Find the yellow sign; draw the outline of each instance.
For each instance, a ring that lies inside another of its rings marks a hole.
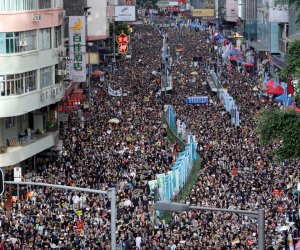
[[[193,9],[192,12],[192,16],[195,17],[214,17],[214,9]]]
[[[76,22],[75,22],[74,26],[71,26],[71,28],[73,31],[80,30],[82,27],[82,22],[80,18],[77,18]]]

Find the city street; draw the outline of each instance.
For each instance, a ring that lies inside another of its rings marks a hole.
[[[275,162],[268,153],[273,148],[260,145],[255,129],[255,118],[262,108],[275,107],[276,103],[262,101],[254,88],[260,84],[257,70],[238,67],[234,62],[220,58],[220,83],[235,100],[239,113],[239,125],[232,122],[235,114],[226,111],[225,104],[210,87],[207,81],[209,69],[217,68],[217,47],[211,38],[210,29],[197,29],[182,25],[158,29],[156,24],[169,22],[174,24],[175,20],[168,17],[161,17],[154,20],[144,18],[147,23],[134,25],[130,42],[131,57],[122,56],[117,62],[111,75],[103,82],[94,77],[91,86],[91,104],[89,108],[80,105],[80,111],[70,112],[68,121],[63,123],[62,132],[63,148],[47,159],[39,159],[33,181],[104,190],[114,186],[117,191],[117,249],[182,250],[199,250],[258,249],[258,238],[257,219],[236,214],[193,211],[173,213],[169,223],[157,215],[153,205],[155,196],[147,182],[157,179],[157,174],[167,174],[173,168],[181,150],[180,145],[169,140],[166,126],[162,119],[167,105],[173,105],[177,118],[186,124],[186,133],[195,135],[201,167],[197,180],[186,199],[179,201],[190,205],[247,210],[265,209],[265,227],[266,249],[282,249],[290,237],[298,237],[298,214],[299,198],[294,191],[297,187],[300,171],[299,161]],[[5,247],[0,249],[56,249],[63,250],[80,249],[111,250],[110,210],[108,198],[92,194],[32,186],[29,193],[26,188],[20,189],[20,199],[0,208],[0,230]],[[165,96],[161,89],[162,74],[163,41],[167,44],[169,53],[167,75],[172,77],[172,88]],[[208,103],[191,105],[186,103],[186,97],[203,96],[208,97]],[[7,185],[6,196],[11,198],[12,186]],[[197,64],[192,61],[196,56]],[[108,86],[113,90],[109,94]],[[87,88],[84,92],[87,98]]]

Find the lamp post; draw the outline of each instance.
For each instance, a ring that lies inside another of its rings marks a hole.
[[[260,250],[264,250],[265,248],[265,210],[263,209],[258,209],[258,211],[242,210],[229,209],[217,208],[205,207],[193,206],[189,206],[191,205],[181,203],[164,201],[159,201],[155,203],[155,210],[163,211],[167,211],[180,212],[194,210],[208,211],[217,212],[225,212],[234,213],[251,217],[257,218],[258,222],[258,249]]]
[[[93,45],[93,43],[92,42],[88,42],[87,46],[88,44],[88,97],[89,109],[91,109],[91,71],[90,56],[90,49]]]

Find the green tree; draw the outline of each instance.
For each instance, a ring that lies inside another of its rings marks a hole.
[[[286,67],[280,72],[280,76],[281,80],[286,81],[289,76],[293,76],[297,79],[300,79],[300,41],[295,41],[291,43],[290,42],[287,53],[287,58]],[[295,99],[299,99],[300,97],[300,85],[299,81],[295,89]]]
[[[300,159],[300,115],[291,109],[282,110],[278,109],[263,109],[257,118],[257,125],[255,130],[263,144],[271,145],[272,144],[274,148],[272,152],[276,159],[280,160],[293,159]]]
[[[294,4],[298,13],[296,22],[299,23],[300,23],[300,11],[299,13],[300,7],[300,0],[274,0],[274,6],[277,7],[279,6],[280,7],[287,5],[292,5]]]

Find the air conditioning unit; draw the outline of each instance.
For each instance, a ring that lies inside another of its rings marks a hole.
[[[62,69],[60,69],[56,71],[56,75],[61,76],[62,76],[66,75],[67,71]]]
[[[40,14],[36,14],[36,13],[32,15],[32,20],[33,22],[37,22],[41,21],[41,15]]]
[[[58,57],[64,58],[65,56],[66,58],[66,52],[63,48],[62,50],[59,50],[58,53]]]
[[[19,41],[19,45],[20,47],[24,47],[27,46],[27,41]]]

